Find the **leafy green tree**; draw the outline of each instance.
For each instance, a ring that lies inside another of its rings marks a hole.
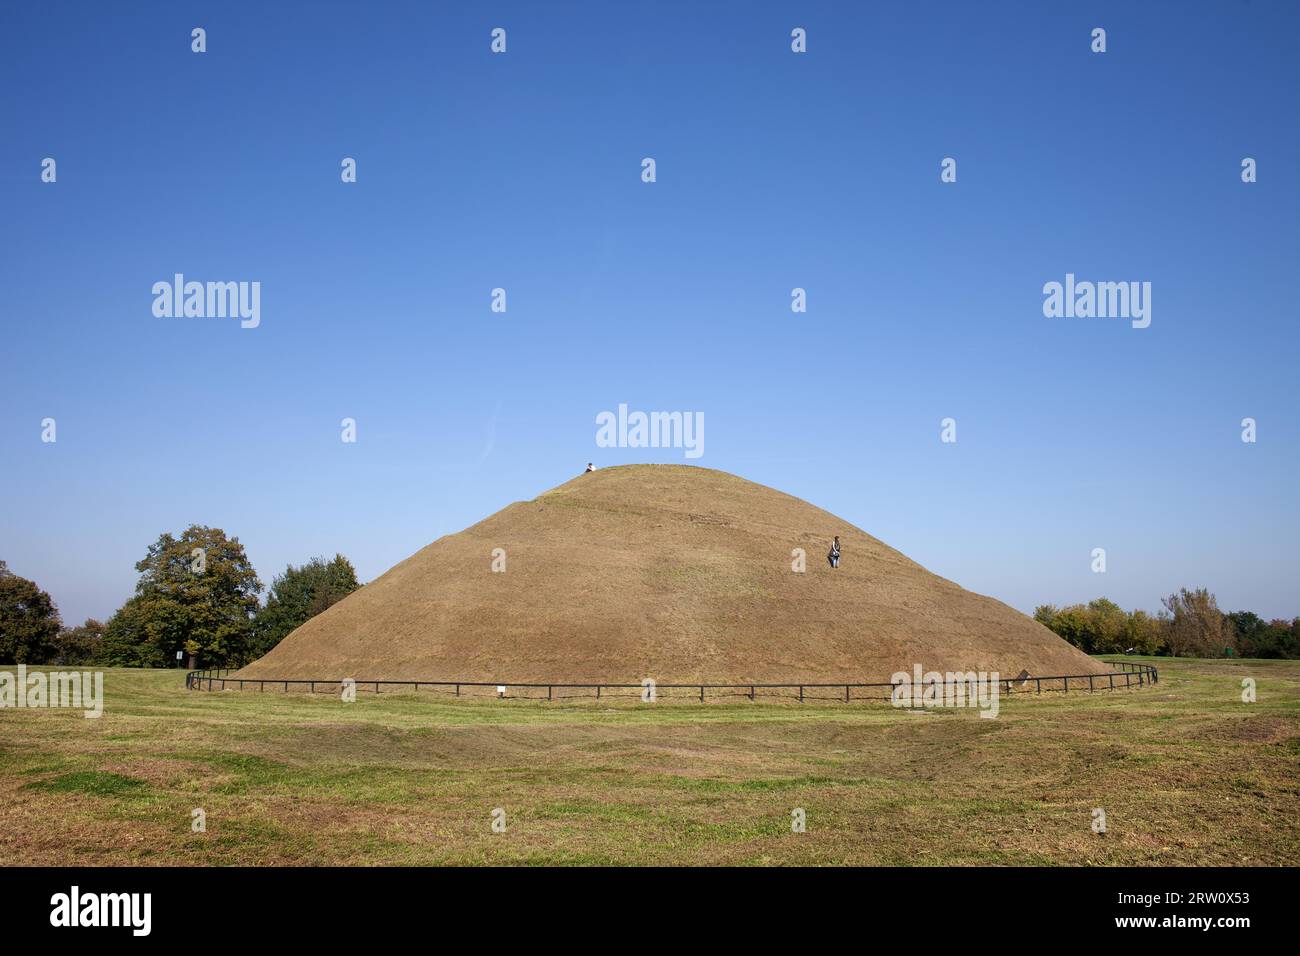
[[[31,581],[13,574],[4,562],[0,560],[0,663],[45,664],[54,653],[56,638],[62,626],[59,613],[50,596]]]
[[[1243,657],[1269,657],[1274,656],[1271,652],[1276,636],[1270,633],[1270,625],[1252,611],[1236,611],[1226,615],[1235,633],[1238,647]]]
[[[141,574],[134,594],[107,624],[103,639],[103,662],[131,666],[166,667],[175,665],[177,651],[188,651],[192,664],[204,667],[238,665],[250,658],[253,635],[253,620],[262,586],[238,539],[228,537],[221,529],[192,525],[178,537],[164,532],[135,567]]]
[[[73,666],[98,662],[101,654],[105,625],[100,621],[88,618],[81,626],[61,630],[54,640],[54,652],[48,663],[64,666]]]
[[[1055,617],[1059,614],[1059,609],[1055,605],[1045,604],[1036,607],[1033,616],[1034,620],[1047,627],[1054,630]]]
[[[1157,655],[1165,652],[1165,629],[1168,625],[1167,615],[1161,614],[1153,617],[1143,610],[1134,610],[1128,614],[1125,623],[1123,643],[1125,652],[1131,647],[1135,653],[1143,655]]]
[[[1277,656],[1290,659],[1300,659],[1300,616],[1294,618],[1289,622],[1283,619],[1278,619],[1270,622],[1270,627],[1274,629],[1278,636],[1276,647],[1278,652]]]
[[[1084,605],[1074,605],[1062,609],[1057,615],[1055,621],[1055,629],[1059,635],[1071,643],[1088,653],[1092,653],[1092,630],[1088,612]]]
[[[1050,605],[1040,606],[1035,613],[1035,618],[1064,639],[1087,653],[1109,652],[1111,648],[1103,645],[1107,644],[1102,618],[1115,605],[1103,598],[1088,605],[1074,605],[1059,609]]]
[[[1089,602],[1085,616],[1088,623],[1089,647],[1088,652],[1094,654],[1109,654],[1122,653],[1128,645],[1124,643],[1128,615],[1115,602],[1103,597]]]
[[[257,614],[254,624],[255,633],[254,648],[257,657],[266,654],[291,632],[307,620],[320,613],[360,587],[353,565],[342,554],[338,554],[328,563],[321,557],[313,558],[300,567],[288,566],[284,573],[274,579],[266,604]]]
[[[1237,647],[1242,657],[1263,658],[1295,658],[1300,656],[1300,618],[1290,621],[1279,619],[1266,622],[1255,613],[1247,611],[1237,611],[1226,615],[1236,635]]]

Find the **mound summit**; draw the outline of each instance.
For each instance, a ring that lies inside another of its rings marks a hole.
[[[464,531],[441,538],[292,632],[273,650],[235,675],[258,679],[404,679],[527,682],[637,683],[646,676],[665,683],[886,681],[898,670],[997,671],[1005,676],[1103,673],[1107,669],[1025,615],[941,578],[859,529],[797,498],[724,472],[684,465],[627,465],[586,473],[529,501],[516,502]],[[838,533],[844,555],[838,570],[830,568],[824,554]],[[797,574],[790,567],[794,548],[806,550],[807,570]],[[496,547],[506,551],[505,573],[490,570]]]

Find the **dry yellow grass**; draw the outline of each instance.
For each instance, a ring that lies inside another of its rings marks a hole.
[[[797,498],[719,471],[673,464],[613,467],[584,475],[430,545],[289,635],[275,650],[239,673],[250,678],[485,680],[636,683],[648,676],[662,683],[886,681],[897,670],[996,671],[1004,676],[1100,673],[1104,668],[1021,613],[937,576],[863,531]],[[841,567],[832,571],[824,555],[837,533],[844,547]],[[792,571],[792,550],[806,551],[806,573]],[[495,548],[506,551],[506,572],[490,570]]]

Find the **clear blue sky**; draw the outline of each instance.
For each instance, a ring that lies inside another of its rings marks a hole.
[[[684,461],[681,450],[597,449],[595,415],[618,406],[705,413],[705,464],[773,486],[839,514],[946,577],[1023,609],[1102,596],[1149,610],[1178,586],[1209,586],[1225,608],[1298,615],[1297,412],[1300,6],[1290,2],[1212,3],[609,4],[605,3],[11,3],[0,9],[0,400],[0,558],[50,591],[69,623],[108,615],[130,595],[147,543],[197,521],[239,536],[266,583],[288,563],[343,551],[367,581],[434,539],[573,477],[587,462]],[[260,281],[262,325],[153,316],[151,286],[179,272],[192,279]],[[1070,272],[1082,279],[1152,282],[1152,324],[1044,317],[1042,286]],[[489,52],[490,29],[507,29],[508,53]],[[508,313],[489,311],[491,288],[507,288]],[[808,29],[808,54],[789,51],[794,26]],[[358,183],[340,183],[342,157],[358,160]],[[192,27],[207,28],[208,53],[190,52]],[[808,289],[808,313],[789,311],[794,286]],[[957,419],[957,444],[939,442],[942,418]],[[1240,182],[1244,156],[1258,159],[1258,183]],[[958,160],[958,182],[939,182],[942,158]],[[1107,574],[1089,570],[1093,547],[1108,549]],[[341,418],[357,419],[358,442],[340,442]],[[1258,419],[1258,443],[1239,440],[1245,416]],[[1089,52],[1094,26],[1107,29],[1107,53]],[[44,417],[57,419],[57,444],[40,442]],[[39,181],[45,156],[57,159],[57,183]],[[640,182],[645,156],[657,159],[658,182]]]

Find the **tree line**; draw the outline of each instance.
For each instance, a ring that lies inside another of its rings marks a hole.
[[[169,667],[184,663],[191,667],[237,667],[263,656],[298,626],[360,587],[353,565],[339,553],[332,560],[316,557],[297,567],[290,565],[273,579],[264,604],[258,596],[265,590],[239,540],[219,529],[193,524],[178,536],[163,532],[135,566],[140,575],[133,594],[106,623],[91,619],[76,627],[65,627],[51,597],[33,582],[14,574],[0,560],[0,662],[34,664]]]
[[[1147,655],[1195,657],[1300,658],[1300,618],[1266,620],[1251,611],[1222,612],[1214,595],[1205,588],[1183,589],[1162,599],[1162,609],[1153,615],[1141,610],[1125,611],[1107,597],[1062,608],[1044,604],[1035,609],[1034,618],[1062,638],[1089,654],[1133,653]]]

